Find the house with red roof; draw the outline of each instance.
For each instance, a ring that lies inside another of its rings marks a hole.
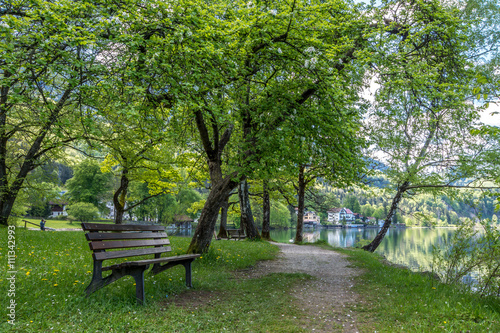
[[[333,208],[329,210],[328,211],[328,222],[335,224],[341,224],[344,220],[344,218],[346,222],[350,224],[355,222],[355,217],[353,213],[350,209],[346,208]]]

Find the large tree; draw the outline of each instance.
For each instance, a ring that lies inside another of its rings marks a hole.
[[[363,248],[369,251],[375,251],[385,235],[401,200],[409,192],[413,194],[423,191],[441,191],[446,189],[462,187],[481,187],[483,181],[492,177],[492,153],[498,149],[496,141],[480,136],[470,134],[477,124],[478,111],[468,99],[472,92],[472,83],[475,77],[474,67],[468,58],[468,24],[458,18],[458,11],[444,8],[433,2],[404,2],[389,5],[393,18],[399,22],[397,28],[399,32],[391,42],[382,46],[379,53],[384,54],[384,59],[377,59],[376,76],[380,85],[373,108],[369,114],[370,122],[366,130],[378,155],[388,167],[386,173],[394,186],[393,198],[382,228],[374,240]],[[417,18],[412,14],[417,11],[421,14]],[[466,184],[457,184],[460,179]]]
[[[102,20],[98,20],[105,3],[100,6],[92,1],[41,1],[22,1],[2,3],[0,10],[0,31],[2,35],[0,42],[0,224],[6,225],[13,206],[29,172],[56,156],[60,148],[72,142],[81,135],[79,123],[92,121],[85,118],[85,111],[77,107],[81,101],[82,91],[91,87],[94,75],[102,69],[97,60],[105,44],[100,38],[107,29]]]
[[[306,102],[314,96],[326,112],[342,114],[344,105],[355,95],[356,75],[362,70],[354,65],[356,52],[363,49],[363,30],[359,14],[343,2],[307,3],[297,1],[289,4],[276,2],[267,5],[272,10],[264,11],[258,6],[236,3],[225,8],[224,22],[233,32],[229,41],[221,39],[213,41],[222,43],[219,47],[224,51],[226,59],[225,66],[230,65],[230,70],[221,70],[218,63],[212,65],[224,75],[220,80],[225,85],[201,89],[198,97],[204,102],[192,111],[205,152],[210,171],[211,189],[190,246],[189,252],[202,252],[208,248],[220,205],[231,191],[243,180],[259,170],[263,170],[266,160],[274,158],[275,153],[284,148],[278,140],[269,140],[270,134],[285,137],[297,131],[314,132],[322,120],[333,125],[335,117],[316,117],[310,111]],[[222,162],[222,153],[229,143],[239,151],[235,159]]]

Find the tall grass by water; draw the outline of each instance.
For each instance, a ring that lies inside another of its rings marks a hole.
[[[355,266],[364,270],[364,274],[357,279],[355,289],[367,303],[360,304],[354,309],[362,319],[361,331],[394,332],[500,332],[500,299],[495,297],[482,297],[473,293],[467,288],[458,284],[445,284],[434,278],[429,274],[418,273],[383,263],[378,255],[358,249],[338,249],[348,255]]]

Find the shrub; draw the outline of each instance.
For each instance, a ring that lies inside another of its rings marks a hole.
[[[454,284],[468,279],[473,281],[473,289],[483,295],[494,294],[500,297],[500,231],[487,220],[481,221],[479,225],[471,220],[464,220],[458,227],[450,241],[445,240],[443,249],[434,247],[433,252],[433,270],[439,275],[443,282],[450,284]]]
[[[82,222],[86,222],[97,219],[99,216],[99,211],[97,207],[90,203],[78,202],[80,203],[71,204],[67,209],[70,216],[67,218],[70,220],[77,220]]]

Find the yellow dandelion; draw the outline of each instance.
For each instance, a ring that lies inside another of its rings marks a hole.
[[[58,284],[54,284],[55,287],[59,285]]]
[[[28,276],[30,274],[29,270],[26,274]]]
[[[59,270],[57,269],[53,270],[56,272],[59,272]]]

